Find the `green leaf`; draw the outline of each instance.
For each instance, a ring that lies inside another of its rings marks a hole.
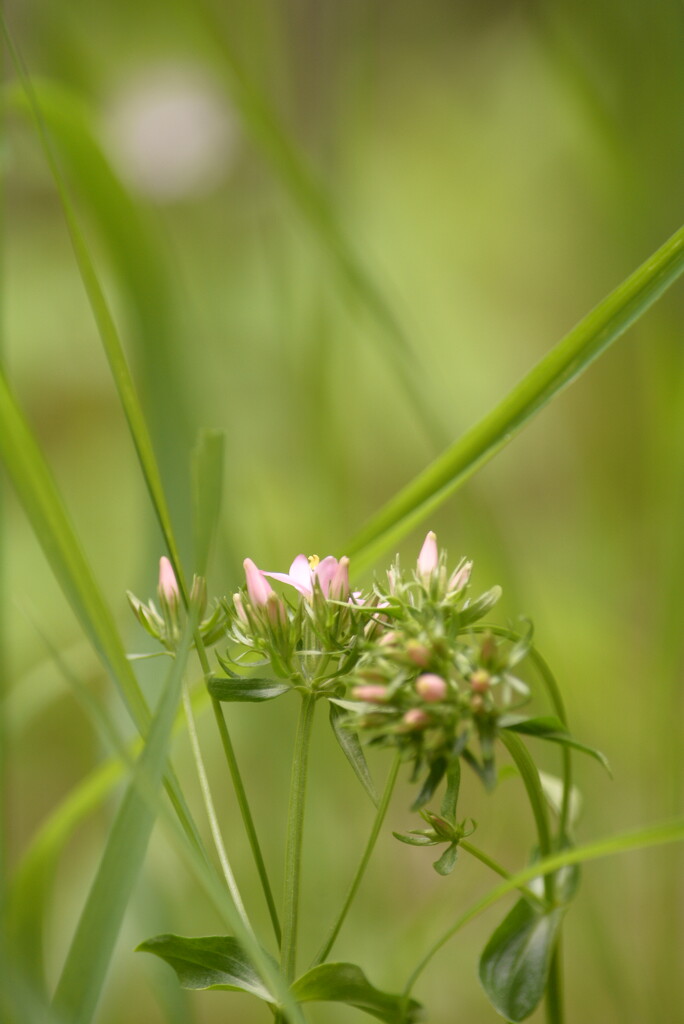
[[[135,774],[128,787],[109,834],[106,846],[71,943],[55,995],[55,1009],[73,1024],[87,1024],[92,1019],[128,902],[143,862],[155,818],[154,800],[161,784],[175,715],[180,696],[183,675],[192,639],[194,624],[192,616],[188,620],[178,652],[170,671],[144,747],[135,767]]]
[[[456,863],[458,852],[458,843],[451,843],[445,850],[439,859],[433,865],[436,872],[441,875],[446,876],[451,873]]]
[[[602,752],[578,741],[569,734],[560,719],[554,716],[549,716],[530,718],[509,715],[501,718],[499,722],[500,728],[571,747],[587,754],[599,762],[612,778],[612,772],[608,760]]]
[[[377,807],[379,799],[357,734],[343,724],[348,717],[338,703],[329,699],[330,709],[330,722],[336,739],[339,745],[357,777],[368,794],[373,803]]]
[[[435,760],[431,767],[429,772],[417,797],[411,806],[411,810],[418,810],[430,800],[445,774],[447,767],[447,763],[445,758],[441,757]]]
[[[200,990],[213,989],[241,990],[270,1003],[275,1001],[263,984],[254,968],[236,939],[228,936],[213,936],[192,938],[169,934],[163,934],[145,941],[137,947],[135,951],[152,953],[167,962],[176,972],[180,984],[183,988]]]
[[[435,845],[435,839],[420,832],[416,832],[405,834],[396,832],[392,832],[393,836],[399,841],[408,845],[417,846],[430,846]]]
[[[372,986],[361,969],[352,963],[325,963],[313,968],[295,982],[291,993],[298,1002],[319,1001],[344,1003],[357,1008],[389,1024],[410,1024],[422,1018],[420,1003],[412,999],[405,1001],[403,996],[385,993]]]
[[[362,571],[432,513],[468,479],[508,444],[536,414],[558,394],[572,383],[666,291],[684,271],[684,231],[683,227],[570,331],[510,392],[507,397],[455,442],[376,513],[345,549],[353,558],[356,573]]]
[[[210,694],[216,699],[223,702],[258,702],[275,699],[292,689],[288,684],[265,678],[249,678],[212,676],[209,680],[208,687]]]
[[[195,562],[198,574],[205,575],[211,547],[219,520],[223,482],[223,470],[225,441],[223,432],[215,430],[206,430],[201,433],[192,455],[192,466]]]
[[[447,772],[447,782],[446,791],[441,805],[440,812],[441,816],[453,824],[456,820],[457,806],[460,787],[461,773],[460,758],[454,758],[449,765]]]
[[[542,999],[547,982],[552,955],[564,913],[563,907],[547,912],[541,911],[525,899],[520,899],[492,935],[480,959],[479,976],[486,993],[496,1010],[511,1022],[523,1021],[532,1013]]]

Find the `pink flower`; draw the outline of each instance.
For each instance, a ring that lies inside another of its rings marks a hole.
[[[465,588],[469,581],[473,565],[473,561],[465,561],[455,570],[450,579],[448,585],[448,591],[453,594],[457,594]]]
[[[376,703],[383,702],[387,699],[387,687],[382,685],[363,685],[352,688],[352,696],[359,700]]]
[[[179,588],[173,568],[170,561],[166,556],[162,556],[160,560],[159,569],[159,579],[158,588],[160,596],[164,598],[170,605],[178,602],[180,595]]]
[[[403,731],[410,731],[423,729],[429,724],[430,720],[429,715],[419,708],[411,708],[403,716],[401,726]]]
[[[264,575],[294,587],[304,596],[310,599],[313,597],[315,581],[317,581],[324,596],[340,601],[349,597],[349,561],[345,556],[338,561],[334,556],[328,556],[321,560],[314,556],[309,559],[303,554],[299,554],[292,563],[288,573],[264,572]]]
[[[439,556],[435,532],[429,531],[426,537],[418,557],[417,567],[419,575],[425,578],[429,578],[433,571],[438,568],[439,560]]]

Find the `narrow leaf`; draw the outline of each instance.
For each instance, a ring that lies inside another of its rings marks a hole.
[[[447,783],[445,795],[441,805],[440,812],[441,816],[445,818],[453,824],[456,820],[457,806],[460,787],[461,773],[460,759],[457,757],[450,762],[447,772]]]
[[[443,503],[451,494],[509,443],[536,414],[558,394],[572,383],[674,283],[684,270],[684,226],[576,325],[511,391],[507,397],[470,429],[383,507],[345,548],[354,558],[355,571],[359,572],[372,564],[376,557],[395,544]]]
[[[55,995],[55,1008],[74,1024],[88,1024],[94,1013],[128,901],[142,865],[156,815],[146,796],[156,794],[161,782],[192,635],[193,621],[189,620],[178,652],[170,671],[144,747],[136,765],[135,775],[128,788],[109,835],[106,847],[71,944]]]
[[[396,832],[392,832],[393,836],[399,841],[408,845],[417,846],[430,846],[435,845],[435,840],[432,838],[418,832],[405,834]]]
[[[372,986],[361,969],[352,963],[326,963],[315,967],[297,980],[292,987],[292,994],[298,1002],[319,1001],[344,1003],[355,1007],[389,1024],[411,1024],[422,1018],[420,1004],[413,999],[405,1000],[403,996],[385,993]]]
[[[548,978],[551,960],[564,911],[561,907],[545,913],[533,906],[525,899],[520,899],[492,935],[481,957],[479,968],[480,980],[494,1008],[508,1020],[516,1023],[525,1020],[534,1010],[542,999]]]
[[[612,777],[612,772],[607,758],[598,750],[576,740],[568,733],[560,719],[553,716],[532,718],[527,718],[511,715],[502,717],[499,723],[500,727],[509,731],[523,734],[564,745],[585,753],[597,760]]]
[[[339,745],[357,777],[368,794],[373,803],[377,807],[379,799],[358,736],[353,730],[346,728],[343,724],[347,717],[338,703],[330,700],[330,722],[336,739]]]
[[[447,767],[447,761],[443,758],[437,758],[433,764],[429,772],[417,797],[411,807],[411,810],[418,810],[430,800],[445,774]]]
[[[208,687],[210,694],[216,699],[223,702],[259,702],[274,699],[289,691],[291,687],[287,684],[264,678],[248,678],[212,676],[209,680]]]
[[[227,936],[215,936],[191,938],[170,934],[164,934],[152,938],[140,944],[135,951],[152,953],[167,962],[174,970],[182,987],[188,989],[224,989],[244,991],[268,1002],[274,1002],[273,996],[267,990],[237,940]]]

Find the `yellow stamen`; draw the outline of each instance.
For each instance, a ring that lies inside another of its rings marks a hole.
[[[309,566],[312,570],[316,569],[320,561],[320,559],[318,555],[315,554],[308,557]]]

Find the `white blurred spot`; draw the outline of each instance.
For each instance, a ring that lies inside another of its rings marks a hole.
[[[159,202],[167,202],[208,192],[218,185],[230,169],[237,147],[237,125],[223,95],[209,77],[200,69],[184,65],[164,64],[145,70],[131,80],[112,98],[105,119],[105,136],[110,158],[123,179],[136,191]]]

